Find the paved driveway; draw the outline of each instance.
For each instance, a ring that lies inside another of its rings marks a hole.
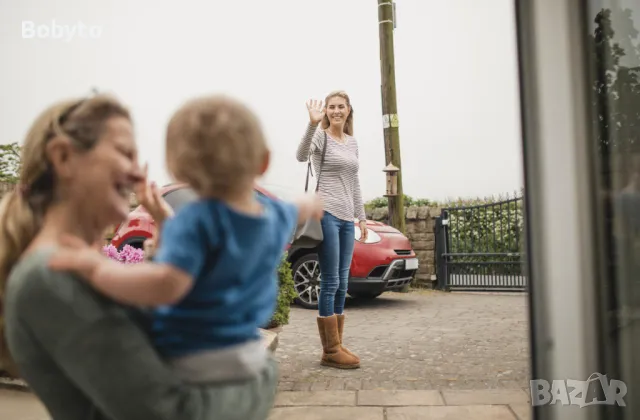
[[[323,367],[319,363],[321,347],[316,324],[316,312],[292,306],[289,325],[285,326],[280,336],[277,354],[281,371],[280,391],[356,390],[454,390],[500,388],[507,389],[527,389],[529,374],[528,324],[526,296],[522,294],[447,293],[432,291],[418,291],[405,294],[388,293],[368,302],[347,301],[345,335],[345,345],[360,356],[362,368],[355,370],[340,370]]]

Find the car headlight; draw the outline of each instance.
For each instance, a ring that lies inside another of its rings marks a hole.
[[[377,243],[381,241],[381,237],[374,231],[370,229],[367,230],[368,235],[367,239],[364,243],[368,244]],[[362,235],[362,234],[361,230],[359,226],[355,226],[355,239],[359,241]]]

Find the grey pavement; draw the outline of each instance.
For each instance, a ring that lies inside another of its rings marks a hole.
[[[46,420],[49,418],[44,407],[34,395],[28,392],[15,390],[5,389],[0,389],[0,419],[5,420]]]
[[[282,391],[278,395],[269,420],[294,420],[298,419],[311,420],[434,420],[438,419],[467,420],[529,420],[531,416],[531,406],[528,394],[522,390],[495,390],[456,390],[446,391],[424,390],[395,390],[323,391]]]
[[[361,368],[356,370],[341,370],[323,367],[319,363],[321,348],[316,321],[317,312],[293,306],[289,322],[280,333],[277,355],[281,372],[280,391],[361,390],[408,390],[527,389],[529,377],[529,357],[527,303],[525,294],[449,293],[425,290],[408,293],[386,293],[376,299],[366,302],[347,300],[344,345],[361,357]]]

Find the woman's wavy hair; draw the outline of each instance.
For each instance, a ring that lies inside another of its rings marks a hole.
[[[334,91],[329,93],[325,99],[325,106],[331,98],[338,97],[345,99],[346,103],[350,110],[349,114],[346,120],[343,130],[347,135],[353,136],[353,116],[354,112],[351,104],[350,99],[346,92],[342,91]],[[322,121],[321,125],[323,129],[326,129],[331,125],[327,115],[325,114]]]

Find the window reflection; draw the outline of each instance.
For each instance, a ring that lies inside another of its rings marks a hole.
[[[602,285],[600,296],[603,307],[602,331],[603,369],[611,379],[620,379],[627,384],[626,407],[604,407],[606,419],[640,419],[640,36],[640,0],[588,1],[589,56],[591,65],[593,131],[595,148],[594,171],[597,180],[598,196],[603,198],[600,214]]]

